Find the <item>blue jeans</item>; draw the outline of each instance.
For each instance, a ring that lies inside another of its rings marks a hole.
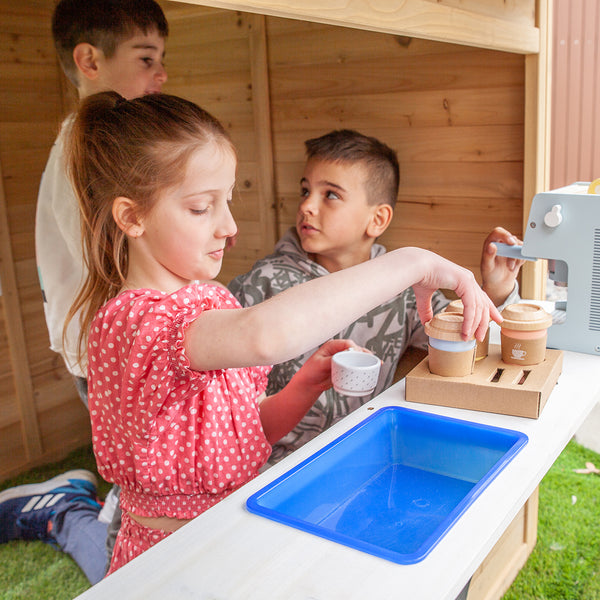
[[[98,513],[88,506],[87,516],[83,506],[69,509],[69,515],[65,513],[58,519],[56,515],[54,520],[60,524],[53,530],[53,534],[63,551],[71,556],[84,572],[92,585],[101,580],[108,569],[117,534],[120,526],[121,512],[117,505],[111,524],[107,524],[97,521]],[[76,388],[82,401],[88,409],[88,384],[85,378],[75,376],[74,379]],[[92,523],[92,517],[96,518],[96,523]],[[119,486],[113,486],[117,491]]]
[[[100,581],[105,575],[108,568],[108,560],[106,544],[108,525],[98,520],[98,508],[83,502],[69,502],[63,510],[58,510],[52,519],[52,534],[62,551],[70,555],[82,570],[92,585]]]

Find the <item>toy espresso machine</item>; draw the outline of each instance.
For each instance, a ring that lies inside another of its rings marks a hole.
[[[563,349],[600,355],[600,194],[595,193],[596,183],[600,189],[600,179],[591,184],[578,182],[566,187],[538,194],[533,198],[522,247],[496,243],[499,256],[529,260],[548,259],[550,278],[561,284],[566,292],[566,301],[557,302],[551,315],[534,302],[521,302],[507,306],[502,312],[501,344],[489,344],[489,354],[476,362],[473,355],[475,348],[457,347],[458,340],[463,343],[460,333],[452,332],[451,325],[463,315],[441,312],[425,327],[429,337],[429,354],[405,376],[406,401],[533,418],[539,417],[562,371]]]
[[[600,188],[600,178],[591,183],[577,182],[565,187],[537,194],[533,199],[527,224],[522,248],[498,244],[498,254],[527,260],[548,259],[549,278],[566,288],[567,301],[557,302],[553,314],[553,323],[548,332],[547,347],[600,355]]]

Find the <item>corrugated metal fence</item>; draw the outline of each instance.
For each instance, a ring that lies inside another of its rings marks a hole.
[[[554,37],[551,159],[550,182],[551,189],[577,181],[590,181],[600,176],[600,0],[554,0]]]

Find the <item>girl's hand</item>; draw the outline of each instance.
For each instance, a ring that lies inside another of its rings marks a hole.
[[[453,290],[463,302],[464,309],[463,313],[464,321],[462,333],[464,340],[470,339],[474,336],[482,342],[488,329],[490,319],[500,323],[502,318],[496,307],[484,291],[478,285],[472,272],[453,263],[433,253],[422,251],[428,253],[422,257],[426,261],[425,276],[413,286],[416,298],[419,315],[423,323],[428,322],[433,316],[431,304],[431,298],[434,291],[441,288]]]
[[[486,238],[483,246],[480,266],[483,288],[495,305],[501,305],[512,291],[514,287],[515,281],[521,267],[525,261],[512,258],[497,256],[497,249],[493,242],[501,242],[510,245],[523,245],[522,241],[508,231],[500,227],[496,227]]]

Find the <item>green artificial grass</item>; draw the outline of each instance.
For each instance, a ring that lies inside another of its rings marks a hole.
[[[570,442],[541,483],[540,488],[538,534],[537,543],[527,563],[502,600],[600,600],[600,528],[598,522],[600,515],[600,475],[592,472],[585,474],[575,473],[573,469],[585,469],[588,462],[600,468],[600,455],[586,449],[574,442]],[[66,555],[41,542],[14,541],[0,546],[0,599],[5,600],[70,600],[87,589],[90,584],[75,563]],[[96,472],[92,449],[88,446],[71,453],[64,461],[33,470],[0,485],[0,489],[22,484],[40,482],[70,469],[83,468]],[[99,494],[102,499],[111,487],[100,479]]]
[[[590,462],[600,469],[600,455],[593,452],[571,441],[542,481],[540,488],[537,543],[526,564],[502,600],[600,600],[600,475],[596,473],[575,473],[574,469],[585,469],[586,462]]]

